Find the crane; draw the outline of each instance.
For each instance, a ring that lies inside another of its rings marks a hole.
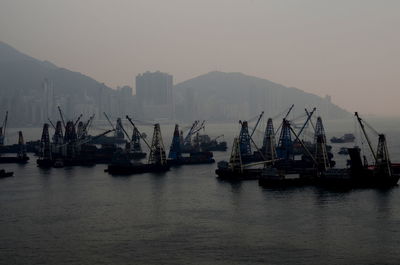
[[[8,111],[6,111],[5,119],[1,128],[0,129],[0,145],[4,145],[4,142],[6,134],[6,130],[8,118]]]
[[[66,128],[66,126],[63,115],[62,111],[59,105],[58,108],[60,116],[64,129]]]
[[[258,118],[254,128],[253,129],[251,135],[250,133],[250,137],[252,137],[254,133],[255,132],[258,125],[261,119],[264,114],[264,111],[262,111]]]
[[[138,133],[138,134],[142,139],[145,143],[149,149],[150,151],[151,149],[151,147],[139,131],[133,122],[131,118],[127,115],[126,116],[126,117],[128,120],[132,125],[134,129],[135,130],[140,133]]]

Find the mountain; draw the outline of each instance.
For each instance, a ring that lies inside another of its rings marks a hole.
[[[31,57],[18,51],[4,42],[0,42],[0,120],[4,112],[9,110],[9,121],[11,126],[23,126],[30,125],[41,126],[49,118],[54,119],[58,118],[58,114],[57,105],[62,108],[67,118],[73,118],[82,113],[87,117],[95,113],[97,117],[102,116],[104,111],[113,116],[127,115],[128,105],[133,101],[132,91],[128,89],[121,92],[110,88],[85,75],[62,68],[46,61],[41,61]]]
[[[304,108],[312,109],[313,107],[317,107],[317,113],[326,119],[334,119],[347,117],[351,114],[332,103],[329,97],[323,98],[313,94],[307,93],[299,89],[291,87],[286,87],[268,80],[246,75],[241,73],[229,73],[214,71],[177,84],[174,88],[175,96],[177,118],[186,120],[203,119],[217,121],[236,121],[240,119],[249,119],[259,114],[264,110],[267,117],[273,117],[282,112],[294,103],[295,106],[292,113],[298,116],[304,113]]]
[[[107,113],[112,117],[122,117],[128,114],[137,117],[143,114],[136,99],[132,94],[132,88],[126,87],[115,90],[85,75],[62,68],[46,61],[41,61],[22,53],[5,43],[0,42],[0,122],[5,111],[9,111],[9,122],[11,126],[40,126],[49,119],[54,120],[59,118],[57,106],[61,107],[67,119],[73,119],[82,113],[85,118],[95,113],[97,118],[103,117],[103,112]],[[191,121],[195,119],[204,119],[211,121],[235,122],[240,119],[249,119],[258,115],[261,111],[265,111],[266,115],[273,117],[287,109],[290,105],[294,104],[295,108],[292,113],[297,115],[304,113],[304,108],[317,107],[319,114],[325,118],[333,119],[347,117],[349,113],[330,102],[330,98],[324,98],[293,88],[286,87],[267,80],[238,73],[211,72],[178,84],[174,86],[175,106],[175,116],[177,120]]]

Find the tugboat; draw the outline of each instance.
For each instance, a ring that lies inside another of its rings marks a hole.
[[[361,161],[360,148],[356,147],[348,149],[350,157],[350,167],[341,169],[328,170],[320,177],[319,184],[326,187],[345,188],[387,188],[396,186],[400,177],[400,170],[397,164],[391,163],[387,147],[386,138],[384,134],[378,133],[378,144],[376,152],[372,147],[371,142],[365,130],[365,126],[366,122],[360,118],[357,112],[354,113],[362,130],[374,159],[374,165],[368,165],[366,158],[364,156],[364,162]],[[368,127],[372,128],[369,124]]]
[[[133,163],[127,154],[118,153],[112,163],[108,165],[107,169],[104,171],[114,175],[127,175],[143,173],[152,172],[163,172],[168,171],[170,167],[167,163],[166,156],[161,134],[160,125],[155,123],[152,143],[151,147],[145,142],[148,146],[150,150],[149,160],[147,164],[141,163]],[[127,116],[127,117],[129,121],[129,117]],[[135,125],[133,126],[137,129]]]

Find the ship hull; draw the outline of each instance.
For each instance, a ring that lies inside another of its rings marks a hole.
[[[165,172],[169,170],[171,166],[167,165],[143,164],[136,164],[120,165],[116,165],[110,164],[112,165],[108,165],[107,169],[105,171],[113,175],[128,175],[145,173],[156,172]]]
[[[23,164],[28,162],[29,158],[30,157],[0,157],[0,163],[14,163]]]
[[[215,173],[216,173],[219,179],[228,180],[235,180],[233,181],[241,180],[257,180],[261,176],[262,170],[263,169],[244,169],[240,172],[241,171],[235,171],[229,168],[225,169],[221,168],[217,169],[216,169]]]

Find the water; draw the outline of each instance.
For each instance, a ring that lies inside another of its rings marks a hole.
[[[217,180],[214,173],[216,165],[197,165],[181,167],[160,175],[144,174],[127,177],[113,177],[104,172],[105,165],[45,170],[39,169],[32,160],[29,164],[22,166],[7,164],[1,167],[14,171],[16,177],[0,179],[0,264],[400,264],[400,188],[385,190],[356,190],[345,192],[334,192],[316,188],[266,189],[258,186],[257,181],[230,183]],[[395,136],[399,131],[396,126],[387,131],[393,160],[400,161],[400,141]],[[211,125],[207,128],[212,136],[225,132],[225,137],[230,143],[237,125],[223,125],[218,127]],[[163,126],[164,143],[169,146],[173,126]],[[229,153],[216,152],[216,160],[226,159]],[[334,126],[336,136],[345,131]],[[346,159],[336,156],[341,164]],[[41,134],[36,129],[31,134]],[[152,128],[147,128],[149,136]]]

